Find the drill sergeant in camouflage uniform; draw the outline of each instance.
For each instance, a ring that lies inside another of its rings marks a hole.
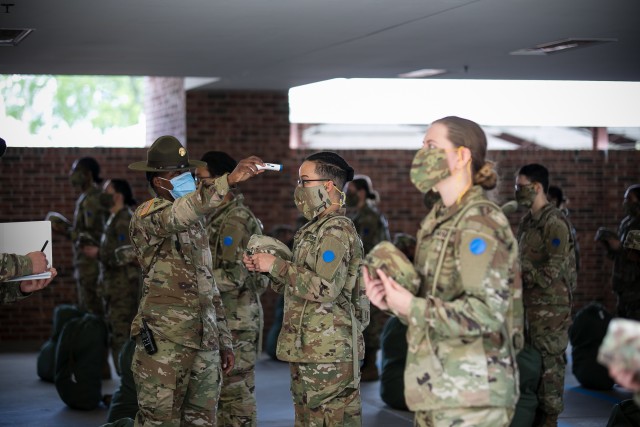
[[[118,356],[123,345],[129,340],[131,323],[136,314],[140,296],[141,274],[140,268],[135,257],[129,236],[129,226],[133,213],[130,208],[136,204],[133,198],[131,188],[126,180],[114,179],[105,182],[103,196],[111,214],[107,222],[98,248],[92,246],[84,247],[85,255],[92,258],[98,258],[100,262],[99,286],[102,290],[106,317],[110,332],[110,345],[117,374],[121,375]]]
[[[47,268],[48,263],[46,256],[43,252],[32,252],[25,255],[21,255],[4,253],[0,253],[0,303],[4,304],[16,302],[27,297],[32,293],[42,289],[48,285],[57,273],[55,268]],[[21,281],[3,283],[13,278],[34,274],[39,274],[49,270],[53,277],[46,279]]]
[[[362,260],[362,244],[351,220],[344,216],[342,187],[353,177],[353,170],[337,153],[321,152],[308,156],[299,169],[299,183],[294,194],[295,204],[309,222],[296,233],[292,261],[286,260],[267,253],[246,255],[244,260],[249,270],[265,272],[272,278],[274,290],[285,293],[285,301],[283,325],[278,340],[277,357],[290,363],[292,393],[294,402],[296,427],[357,426],[362,425],[358,360],[363,356],[364,346],[361,330],[367,325],[366,316],[356,320],[356,310],[368,310],[368,302],[364,296],[360,302],[354,301],[354,292],[358,293],[358,270]]]
[[[52,230],[65,235],[72,240],[73,250],[74,279],[76,279],[79,304],[79,308],[100,316],[104,314],[101,292],[98,286],[99,270],[99,263],[97,259],[89,257],[85,253],[84,247],[93,247],[89,251],[97,250],[109,213],[102,198],[102,191],[95,185],[103,181],[100,177],[100,167],[96,160],[90,157],[85,157],[75,161],[70,171],[70,180],[73,187],[78,189],[82,192],[76,202],[73,224],[69,227],[65,227],[62,223],[52,221]]]
[[[206,228],[213,260],[213,276],[221,295],[227,318],[227,323],[233,338],[233,345],[235,356],[234,370],[224,378],[218,405],[217,426],[222,427],[257,426],[257,417],[255,393],[255,366],[260,350],[259,345],[262,328],[262,308],[260,304],[260,297],[268,284],[268,278],[257,273],[249,273],[241,260],[251,234],[262,234],[261,224],[253,214],[244,204],[244,197],[237,189],[226,194],[221,205],[206,218]],[[196,168],[196,179],[216,178],[232,172],[238,163],[225,152],[209,151],[201,159],[208,166]]]
[[[613,290],[617,297],[617,316],[640,321],[640,262],[637,258],[633,259],[629,250],[624,248],[622,244],[630,231],[635,230],[640,230],[640,184],[635,184],[628,187],[625,192],[623,204],[626,216],[619,225],[617,236],[610,232],[600,229],[595,239],[606,246],[609,256],[614,259],[612,279]]]
[[[379,200],[379,194],[373,190],[370,178],[365,175],[358,175],[346,185],[345,193],[349,216],[352,220],[362,241],[365,255],[376,245],[382,241],[390,241],[390,236],[387,220],[377,209],[375,205]],[[363,332],[365,347],[365,358],[361,368],[362,376],[362,381],[378,381],[379,375],[376,364],[376,358],[377,352],[380,348],[380,335],[388,316],[374,305],[371,309],[369,326]]]
[[[136,417],[136,426],[216,425],[216,410],[221,380],[220,365],[229,374],[234,364],[231,336],[227,328],[224,308],[213,277],[213,263],[203,219],[220,205],[230,186],[263,172],[256,169],[256,164],[264,164],[257,156],[242,160],[233,172],[216,179],[205,179],[197,187],[189,170],[206,164],[198,161],[190,161],[185,148],[173,136],[164,136],[157,139],[147,152],[147,161],[132,163],[130,169],[146,171],[151,190],[159,196],[142,204],[135,212],[130,225],[130,237],[143,273],[142,296],[137,314],[132,324],[131,333],[137,340],[132,366],[140,409]],[[139,335],[145,328],[144,321],[155,338],[156,352],[147,353]]]
[[[525,315],[527,324],[526,339],[542,355],[542,377],[537,391],[539,403],[534,426],[556,426],[558,415],[563,411],[563,399],[566,358],[565,352],[568,345],[568,332],[571,322],[572,292],[576,284],[576,269],[574,244],[569,225],[564,214],[548,201],[546,195],[548,188],[548,171],[543,165],[531,164],[521,168],[517,173],[515,194],[518,204],[531,210],[520,220],[517,235],[520,248],[520,258],[522,274]]]
[[[414,265],[421,279],[419,293],[415,296],[378,268],[376,279],[363,269],[368,295],[372,303],[384,310],[393,310],[408,326],[408,351],[404,378],[406,403],[415,413],[414,425],[441,427],[464,426],[508,426],[518,397],[516,353],[522,343],[521,289],[518,271],[517,244],[507,220],[500,208],[486,199],[482,190],[494,188],[498,177],[491,163],[485,161],[486,138],[482,130],[476,123],[457,117],[447,117],[432,123],[424,139],[424,147],[415,155],[410,172],[411,181],[423,193],[433,189],[439,192],[442,198],[422,222],[417,238],[417,251]]]

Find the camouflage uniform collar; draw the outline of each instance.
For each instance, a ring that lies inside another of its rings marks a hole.
[[[554,209],[557,209],[550,203],[546,203],[540,210],[533,214],[530,210],[528,213],[531,217],[532,220],[537,222],[549,215]]]
[[[454,204],[448,207],[444,206],[444,204],[438,205],[441,208],[436,211],[436,216],[439,222],[443,222],[454,216],[466,206],[470,201],[483,197],[483,189],[478,185],[474,185],[464,194],[460,202]]]

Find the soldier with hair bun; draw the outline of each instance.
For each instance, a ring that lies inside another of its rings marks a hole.
[[[291,390],[294,402],[296,427],[362,426],[359,361],[365,354],[362,332],[369,318],[361,313],[368,312],[368,299],[359,293],[359,269],[363,255],[362,244],[351,220],[344,216],[344,194],[341,190],[347,182],[353,178],[353,170],[341,156],[331,152],[320,152],[308,156],[299,168],[299,181],[294,193],[296,206],[308,221],[295,235],[293,256],[290,260],[268,253],[257,253],[245,256],[244,261],[249,270],[268,273],[273,282],[274,290],[284,293],[285,302],[283,325],[278,339],[277,352],[278,359],[290,362]]]
[[[404,373],[405,397],[408,408],[415,412],[414,425],[443,427],[464,426],[496,427],[509,425],[518,397],[516,355],[522,344],[522,310],[520,277],[518,273],[518,246],[507,219],[499,207],[487,199],[483,190],[496,187],[497,176],[492,163],[485,161],[486,137],[480,126],[469,120],[456,117],[446,117],[432,123],[411,165],[410,180],[423,194],[435,188],[441,198],[422,222],[418,234],[414,266],[420,278],[420,288],[415,296],[379,268],[376,279],[363,270],[368,295],[372,303],[384,310],[393,310],[407,326],[408,354]]]

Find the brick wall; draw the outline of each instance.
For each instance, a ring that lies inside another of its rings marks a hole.
[[[286,93],[261,92],[251,93],[231,92],[227,93],[189,92],[186,97],[186,134],[190,155],[197,159],[207,150],[222,150],[239,159],[250,154],[259,155],[264,161],[283,163],[284,172],[268,172],[240,186],[249,205],[263,222],[266,230],[280,223],[293,224],[298,214],[293,202],[293,192],[299,164],[309,151],[292,151],[288,148],[289,138],[288,110]],[[580,238],[583,264],[575,298],[576,307],[580,307],[592,300],[602,301],[612,310],[614,302],[610,290],[611,263],[593,242],[593,236],[599,225],[615,229],[622,216],[621,202],[625,186],[640,181],[637,166],[640,162],[640,152],[548,151],[504,151],[489,153],[489,157],[497,162],[502,182],[491,194],[500,203],[512,197],[515,171],[525,163],[540,162],[550,169],[553,183],[561,185],[570,201],[571,217]],[[102,177],[123,177],[132,183],[138,202],[148,198],[144,174],[128,171],[125,166],[146,156],[146,149],[70,149],[11,148],[0,161],[0,197],[3,202],[0,221],[22,221],[42,219],[48,210],[55,210],[71,217],[76,197],[68,181],[67,173],[74,159],[86,155],[94,156],[103,167]],[[387,216],[392,233],[401,232],[415,233],[424,212],[421,196],[409,181],[407,171],[415,152],[399,150],[341,150],[342,154],[358,172],[370,175],[382,199],[380,208]],[[50,334],[52,310],[57,304],[75,302],[75,285],[72,278],[70,243],[56,236],[53,241],[55,265],[61,274],[49,288],[17,304],[3,306],[0,312],[0,347],[40,345]],[[270,290],[262,297],[265,308],[265,328],[270,327],[275,296]],[[510,218],[515,227],[519,215],[515,214]]]
[[[144,108],[146,119],[146,145],[150,146],[158,136],[165,135],[175,135],[179,140],[184,141],[186,133],[185,122],[185,103],[184,78],[158,77],[145,77],[145,83]]]

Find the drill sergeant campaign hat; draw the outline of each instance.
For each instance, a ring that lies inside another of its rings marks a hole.
[[[206,167],[207,163],[196,160],[190,160],[187,151],[175,137],[171,136],[162,136],[156,139],[147,152],[147,160],[132,163],[128,167],[133,170],[149,172],[164,172],[168,171],[193,169],[199,167]]]
[[[253,234],[248,241],[246,251],[248,254],[263,253],[268,253],[284,260],[290,261],[292,258],[292,252],[284,243],[270,236]]]
[[[366,256],[363,263],[367,268],[371,277],[377,278],[376,269],[380,268],[390,277],[392,277],[396,282],[414,295],[417,294],[420,284],[420,279],[413,265],[405,255],[395,246],[391,242],[383,241],[374,246]]]
[[[629,231],[625,239],[624,244],[624,248],[629,249],[635,250],[639,250],[640,252],[640,230],[633,230]]]

